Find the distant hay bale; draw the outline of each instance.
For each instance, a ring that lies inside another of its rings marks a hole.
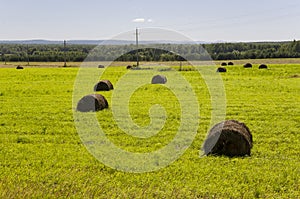
[[[216,72],[226,72],[227,71],[226,68],[222,67],[219,67]]]
[[[222,62],[221,65],[222,66],[227,66],[227,63],[226,62]]]
[[[167,82],[167,78],[165,76],[161,75],[156,75],[154,76],[153,77],[151,83],[154,84],[165,84]]]
[[[129,65],[125,68],[128,69],[132,69],[132,67],[133,66]]]
[[[16,68],[17,69],[24,69],[23,66],[18,65]]]
[[[114,89],[112,83],[108,80],[100,80],[94,87],[94,91],[107,91],[112,90]]]
[[[207,138],[204,143],[203,148],[205,155],[223,155],[231,157],[236,156],[241,156],[250,155],[252,146],[252,135],[248,127],[244,123],[233,120],[227,120],[217,124],[210,130]]]
[[[103,65],[98,65],[98,68],[105,68],[105,66]]]
[[[246,63],[245,65],[244,63],[244,68],[252,68],[252,64],[250,63]]]
[[[104,96],[103,96],[99,94],[89,94],[91,95],[87,95],[82,98],[81,98],[77,104],[77,111],[84,112],[94,111],[98,111],[103,109],[108,108],[108,103]]]
[[[228,62],[228,65],[234,65],[234,63],[232,62]]]
[[[300,78],[300,75],[296,74],[289,76],[289,78]]]
[[[262,63],[259,67],[259,69],[267,69],[268,68],[267,65],[263,64]]]

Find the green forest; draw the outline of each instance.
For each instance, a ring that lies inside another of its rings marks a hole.
[[[273,58],[300,58],[300,41],[295,40],[288,42],[262,42],[240,43],[224,43],[202,44],[147,44],[139,45],[138,55],[140,61],[178,61],[186,59],[187,60],[206,60],[211,58],[214,60],[227,60],[250,59]],[[104,45],[98,46],[94,45],[72,44],[67,44],[65,48],[63,44],[0,44],[0,60],[4,62],[14,61],[43,62],[58,62],[65,61],[80,62],[85,60],[89,61],[135,61],[137,56],[135,44],[119,45]],[[204,48],[209,54],[205,53]]]

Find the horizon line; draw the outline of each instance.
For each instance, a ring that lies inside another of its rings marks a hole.
[[[130,40],[126,40],[110,39],[48,39],[38,38],[34,38],[32,39],[0,39],[0,42],[14,42],[33,41],[47,41],[51,42],[66,41],[135,41],[134,39]],[[217,40],[198,40],[186,41],[180,40],[183,42],[196,42],[215,43],[239,43],[258,42],[282,42],[297,41],[297,39],[293,39],[277,40],[230,40],[224,40],[221,39]],[[168,41],[179,42],[176,40],[141,40],[141,42],[144,41]]]

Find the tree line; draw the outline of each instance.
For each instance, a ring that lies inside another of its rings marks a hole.
[[[224,43],[202,44],[148,44],[140,45],[138,51],[138,56],[140,61],[177,61],[186,59],[189,60],[207,60],[211,58],[214,60],[231,60],[246,59],[269,58],[300,58],[300,41],[293,40],[289,42],[263,42],[241,43]],[[135,61],[137,58],[136,46],[132,44],[122,45],[103,45],[103,46],[75,44],[65,46],[57,44],[0,44],[0,59],[2,62],[7,61],[12,61],[47,62],[60,62],[64,61],[81,62],[85,60],[92,61]]]

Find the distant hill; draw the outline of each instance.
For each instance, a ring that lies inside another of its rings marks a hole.
[[[101,44],[112,45],[116,45],[135,44],[135,41],[125,40],[67,40],[68,45],[69,44],[88,45],[96,45]],[[63,40],[59,41],[60,40],[44,40],[40,39],[42,40],[0,40],[0,44],[46,44],[44,45],[53,44],[63,44]],[[143,44],[196,44],[202,44],[215,43],[213,42],[198,41],[192,42],[194,41],[175,41],[161,40],[157,40],[155,41],[141,41],[138,43]],[[219,40],[218,43],[220,42]]]
[[[0,43],[3,44],[46,44],[44,45],[53,44],[63,44],[63,40],[59,41],[60,40],[0,40]],[[67,39],[67,43],[70,44],[85,44],[96,45],[104,41],[102,40],[70,40],[68,41]]]

